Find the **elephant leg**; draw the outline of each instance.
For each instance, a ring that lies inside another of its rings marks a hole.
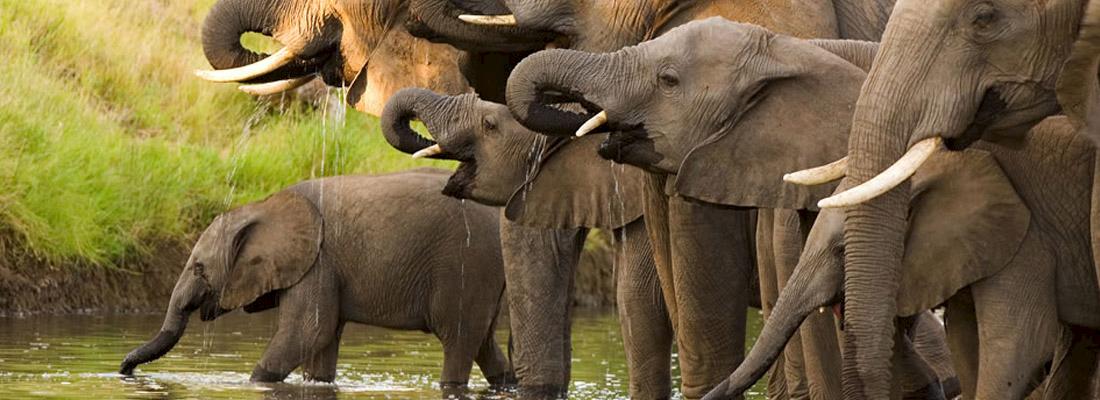
[[[507,358],[500,348],[493,334],[495,330],[495,322],[489,330],[476,355],[475,361],[493,390],[502,390],[516,383],[516,378],[512,370]]]
[[[671,395],[671,357],[673,334],[670,320],[666,311],[644,222],[640,219],[622,228],[615,234],[615,238],[623,238],[615,243],[615,261],[617,284],[617,302],[630,379],[630,399],[668,399]]]
[[[512,355],[519,384],[519,395],[523,398],[555,398],[564,396],[569,386],[571,353],[570,332],[571,306],[574,274],[583,246],[587,230],[549,230],[520,226],[509,221],[501,215],[501,235],[507,293],[509,300],[510,323],[514,347]]]
[[[768,370],[768,380],[766,384],[766,393],[768,399],[779,400],[786,400],[790,398],[788,394],[787,385],[787,380],[784,373],[785,369],[785,361],[783,357],[779,357]]]
[[[911,332],[911,336],[915,350],[935,372],[937,377],[940,381],[946,398],[953,399],[961,394],[960,384],[956,373],[952,365],[951,355],[946,342],[946,335],[943,323],[929,310],[918,315]]]
[[[787,388],[790,399],[831,399],[840,397],[839,389],[840,385],[839,377],[835,372],[839,365],[839,351],[835,339],[830,344],[827,337],[822,337],[814,328],[826,328],[829,334],[834,331],[831,321],[819,319],[817,314],[809,316],[800,329],[798,334],[793,336],[785,349]],[[784,289],[799,260],[804,244],[804,237],[813,221],[813,216],[806,216],[795,210],[778,209],[770,210],[760,209],[759,214],[772,214],[773,229],[771,239],[771,247],[777,282],[780,292]],[[821,365],[821,360],[829,358],[829,351],[835,351],[835,365]],[[762,258],[768,256],[758,252],[758,257]],[[813,360],[812,367],[809,360]],[[822,322],[829,324],[823,326]],[[830,383],[835,384],[830,388]]]
[[[840,376],[836,372],[840,366],[841,356],[836,326],[832,313],[814,313],[807,317],[800,329],[800,335],[802,340],[807,381],[810,385],[810,394],[812,399],[838,399],[842,398]]]
[[[769,319],[773,308],[778,298],[779,291],[776,270],[773,246],[774,228],[774,213],[768,212],[759,212],[757,217],[756,240],[756,247],[760,302],[763,316],[765,320]],[[785,369],[785,357],[779,357],[769,369],[766,390],[769,399],[789,399]]]
[[[344,326],[344,322],[340,322],[337,326],[333,339],[322,349],[307,360],[303,366],[303,373],[304,379],[308,381],[331,382],[335,380],[340,340]]]
[[[279,300],[279,318],[277,330],[252,373],[251,380],[255,382],[278,382],[282,380],[305,361],[326,350],[333,341],[338,341],[337,336],[341,322],[337,284],[334,277],[322,262],[318,262],[299,282],[282,293]]]
[[[1044,398],[1049,400],[1090,399],[1095,399],[1100,393],[1095,392],[1095,382],[1100,342],[1097,332],[1082,327],[1072,326],[1065,327],[1058,343],[1052,368],[1047,384],[1047,389]]]
[[[945,398],[938,376],[928,363],[917,353],[909,336],[916,317],[899,318],[894,340],[894,348],[892,358],[892,374],[894,382],[891,392],[891,398],[907,400],[941,400]]]
[[[674,280],[672,269],[670,239],[669,235],[668,204],[669,199],[664,193],[666,177],[663,175],[647,174],[644,206],[643,210],[646,230],[649,237],[649,242],[653,250],[653,256],[665,306],[674,332],[677,328],[678,318]]]
[[[979,338],[979,372],[976,399],[1023,399],[1040,384],[1045,371],[1045,364],[1052,359],[1060,332],[1055,291],[1055,278],[1049,255],[1037,250],[1039,246],[1030,240],[1022,245],[1013,261],[998,273],[971,285]]]
[[[945,328],[948,346],[951,352],[954,368],[958,376],[963,399],[974,399],[977,392],[979,365],[979,348],[978,329],[974,303],[970,288],[963,288],[948,300],[945,313]]]
[[[683,397],[688,398],[700,398],[724,380],[744,358],[746,313],[749,294],[749,280],[753,278],[751,271],[754,265],[752,215],[746,211],[704,205],[675,197],[669,201],[669,223],[675,291],[678,310],[677,333]]]

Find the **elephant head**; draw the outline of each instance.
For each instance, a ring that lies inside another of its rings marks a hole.
[[[525,128],[514,119],[506,106],[482,100],[472,94],[445,96],[423,89],[406,89],[394,95],[383,112],[382,127],[385,138],[396,149],[416,156],[456,160],[462,162],[443,190],[446,195],[473,200],[483,204],[506,207],[506,217],[523,224],[551,228],[603,227],[617,228],[637,219],[641,213],[642,173],[634,169],[613,165],[595,156],[595,150],[600,141],[593,138],[572,141],[542,136]],[[422,120],[433,140],[425,138],[409,127],[411,119]]]
[[[263,201],[238,208],[217,217],[199,238],[173,290],[163,324],[158,334],[151,340],[127,354],[119,369],[121,374],[130,375],[136,366],[156,360],[171,350],[183,335],[190,313],[199,309],[202,320],[210,321],[227,312],[243,307],[246,312],[256,312],[276,306],[278,302],[278,291],[294,285],[313,267],[320,251],[322,230],[322,219],[314,204],[301,195],[290,191],[283,191]]]
[[[1016,255],[1028,232],[1032,215],[991,154],[978,150],[966,150],[961,152],[939,151],[914,175],[910,214],[901,274],[897,317],[908,317],[940,305],[964,287],[1000,272]],[[745,360],[727,381],[707,395],[707,399],[734,398],[752,386],[781,354],[787,342],[810,313],[839,303],[845,296],[843,283],[845,279],[844,256],[846,249],[843,210],[825,209],[819,215],[810,232],[796,268],[777,302],[756,343]]]
[[[422,85],[445,93],[457,94],[469,91],[469,85],[460,70],[462,54],[449,46],[434,44],[415,38],[405,31],[403,22],[408,13],[406,0],[343,0],[322,2],[302,0],[219,0],[207,15],[203,29],[203,49],[214,71],[197,71],[202,78],[218,82],[245,82],[242,90],[251,94],[273,94],[292,89],[318,76],[331,86],[350,86],[347,101],[361,111],[379,115],[386,99],[400,88]],[[271,55],[257,54],[241,46],[240,37],[244,32],[255,32],[271,36],[285,47]]]
[[[1075,75],[1062,86],[1077,86],[1085,89],[1064,94],[1063,102],[1089,105],[1096,79],[1095,58],[1095,35],[1080,29],[1095,26],[1100,3],[1081,0],[902,0],[897,3],[855,109],[849,143],[847,176],[852,188],[820,203],[824,207],[847,207],[845,224],[846,260],[846,326],[843,376],[846,394],[854,398],[884,398],[889,390],[890,374],[888,366],[894,328],[891,322],[898,306],[892,301],[896,296],[908,214],[908,178],[941,143],[958,150],[981,138],[993,140],[1025,134],[1031,126],[1059,109],[1055,87],[1061,73],[1074,74],[1074,68],[1063,68],[1067,60],[1080,60]],[[1074,48],[1083,52],[1070,56]]]
[[[854,63],[870,63],[875,45],[866,42],[810,41],[774,34],[760,27],[714,18],[682,25],[656,39],[612,53],[590,53],[568,50],[543,51],[521,62],[508,82],[509,106],[520,122],[539,132],[570,136],[585,123],[583,134],[605,123],[612,132],[599,148],[600,156],[674,177],[669,186],[676,194],[718,204],[747,207],[814,209],[816,201],[831,194],[831,187],[801,187],[782,183],[784,173],[833,160],[845,154],[850,115],[866,72]],[[591,110],[585,115],[563,111],[548,104],[557,101],[576,101]]]

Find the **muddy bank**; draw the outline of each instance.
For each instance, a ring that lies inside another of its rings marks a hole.
[[[166,305],[171,291],[180,271],[188,258],[191,243],[164,241],[147,254],[134,256],[120,263],[120,268],[112,269],[79,265],[54,265],[26,252],[12,240],[0,239],[0,317],[44,313],[125,312],[161,312]],[[574,304],[589,307],[605,307],[614,305],[614,282],[612,278],[611,253],[606,247],[592,244],[583,255],[577,272]]]

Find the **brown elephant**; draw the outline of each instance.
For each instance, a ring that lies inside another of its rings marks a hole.
[[[445,170],[420,169],[378,176],[342,176],[301,182],[258,202],[245,205],[218,216],[198,239],[173,291],[162,329],[152,340],[128,353],[119,372],[130,375],[136,366],[159,359],[179,342],[191,313],[197,310],[205,322],[239,308],[251,313],[278,307],[279,327],[252,373],[251,381],[273,382],[282,380],[300,365],[306,379],[330,382],[335,378],[340,335],[347,321],[398,329],[431,332],[443,343],[444,361],[441,384],[446,393],[464,390],[474,360],[490,383],[497,386],[515,383],[511,367],[492,336],[504,286],[497,210],[490,207],[465,203],[437,194],[447,177]]]

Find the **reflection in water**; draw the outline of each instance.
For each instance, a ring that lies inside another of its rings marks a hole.
[[[40,316],[23,319],[0,319],[0,398],[122,398],[143,399],[192,398],[215,399],[243,398],[266,399],[373,399],[440,398],[437,383],[442,366],[442,349],[434,336],[418,332],[393,331],[348,323],[342,338],[337,378],[335,384],[305,383],[296,372],[285,383],[260,385],[248,383],[249,376],[275,328],[275,312],[250,315],[234,313],[207,324],[194,319],[177,347],[160,360],[138,367],[134,378],[122,378],[114,372],[126,353],[158,332],[162,315]],[[573,330],[573,399],[626,399],[627,373],[616,315],[606,312],[578,311]],[[486,393],[488,386],[475,365],[469,386],[477,397],[502,398]],[[759,330],[758,312],[750,309],[750,344]],[[507,329],[498,330],[498,343],[507,343]]]

